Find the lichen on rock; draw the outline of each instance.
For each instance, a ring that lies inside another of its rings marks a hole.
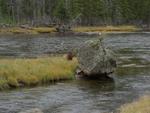
[[[114,53],[110,50],[106,48],[105,47],[102,42],[102,39],[98,39],[94,40],[90,40],[86,42],[78,49],[77,57],[79,64],[79,68],[81,72],[82,70],[82,75],[84,72],[84,75],[89,76],[99,75],[97,76],[105,75],[110,75],[108,74],[113,73],[116,67],[116,59]]]

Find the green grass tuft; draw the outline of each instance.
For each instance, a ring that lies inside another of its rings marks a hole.
[[[74,73],[77,66],[77,60],[75,59],[72,61],[67,61],[65,58],[61,57],[50,57],[48,58],[27,59],[0,59],[0,90],[20,87],[40,85],[50,83],[56,81],[69,79],[73,79],[74,77]]]

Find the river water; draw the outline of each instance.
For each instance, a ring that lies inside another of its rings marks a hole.
[[[32,108],[38,108],[42,109],[44,113],[105,113],[116,112],[121,105],[125,103],[131,102],[141,96],[146,94],[150,94],[150,33],[123,33],[121,34],[114,34],[104,35],[104,44],[115,52],[117,56],[117,60],[118,66],[116,73],[113,74],[114,82],[109,83],[101,81],[85,80],[78,80],[62,82],[57,83],[46,86],[26,89],[16,89],[18,90],[0,92],[0,113],[18,113],[19,111],[26,110]],[[47,35],[0,35],[0,58],[23,57],[35,57],[48,54],[55,53],[64,53],[70,51],[75,48],[79,47],[84,41],[97,38],[98,37],[50,37]]]

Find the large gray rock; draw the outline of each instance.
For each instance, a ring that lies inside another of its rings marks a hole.
[[[36,108],[32,109],[26,111],[22,112],[19,113],[43,113],[40,109]]]
[[[107,75],[113,72],[114,72],[114,71],[116,67],[116,62],[114,53],[110,50],[105,48],[101,41],[101,39],[97,39],[95,40],[91,40],[84,43],[78,50],[77,58],[79,63],[79,67],[80,71],[78,71],[79,73],[80,74],[88,76],[92,76],[97,75],[95,76]]]

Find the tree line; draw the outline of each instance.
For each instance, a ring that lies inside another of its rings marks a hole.
[[[80,15],[80,17],[76,23],[79,25],[88,25],[92,26],[97,25],[117,25],[126,24],[145,25],[149,25],[150,23],[150,0],[0,0],[0,23],[20,25],[21,24],[39,25],[42,24],[48,25],[51,24],[66,23],[70,22],[79,15]]]

